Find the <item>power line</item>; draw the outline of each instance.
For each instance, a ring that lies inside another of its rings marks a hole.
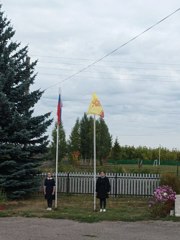
[[[141,71],[137,71],[134,74],[134,71],[128,72],[128,74],[127,74],[122,71],[126,70],[131,71],[129,70],[146,70],[146,75],[151,75],[158,74],[156,75],[154,76],[160,76],[162,75],[158,75],[161,73],[162,70],[164,75],[164,72],[166,72],[166,74],[170,73],[170,76],[172,76],[172,70],[179,73],[180,69],[172,69],[155,68],[131,67],[121,66],[121,68],[118,67],[117,71],[115,73],[114,68],[116,69],[116,67],[113,67],[113,75],[119,75],[120,73],[120,72],[127,75],[138,75],[142,75]],[[68,74],[68,73],[70,69],[64,68],[54,68],[39,67],[39,69],[44,69],[48,70],[48,72],[40,72],[42,71],[38,72],[38,74],[49,75],[55,75]],[[84,73],[99,74],[99,73],[103,74],[107,74],[110,72],[108,71],[104,71],[93,69],[90,70],[82,72]],[[54,70],[56,71],[55,73],[50,70]],[[63,72],[57,72],[60,71],[63,70]],[[151,72],[156,72],[152,74]],[[165,76],[169,77],[169,75],[167,75]],[[138,72],[138,74],[136,73]],[[143,75],[145,75],[144,73]]]
[[[36,55],[32,54],[31,56],[43,58],[50,58],[59,59],[63,59],[78,60],[83,60],[81,61],[87,60],[88,61],[92,61],[93,59],[82,58],[78,58],[66,57],[52,56],[50,56],[42,55],[44,56],[40,55]]]
[[[144,74],[129,73],[127,74],[122,74],[119,78],[115,77],[103,76],[99,77],[94,75],[88,76],[90,75],[86,76],[82,76],[83,78],[86,77],[87,80],[87,78],[100,79],[109,79],[114,80],[112,79],[117,80],[115,79],[120,80],[122,79],[127,80],[133,80],[132,78],[130,79],[129,76],[142,77],[149,79],[160,78],[166,79],[166,78],[170,79],[168,78],[178,78],[178,80],[175,81],[176,82],[180,82],[180,81],[179,81],[179,76],[166,75],[160,75]],[[39,75],[54,76],[60,76],[63,74],[61,73],[39,73]],[[171,80],[167,81],[169,82],[173,81],[174,83],[174,81],[175,80]],[[118,73],[114,74],[112,75],[118,75]],[[140,81],[144,81],[142,78]],[[103,73],[107,73],[105,72],[100,72]],[[138,79],[133,79],[136,80]],[[156,79],[155,80],[156,82]]]
[[[175,70],[176,71],[180,71],[180,68],[173,68],[172,67],[172,64],[166,64],[164,68],[160,68],[163,67],[161,65],[157,66],[157,64],[158,63],[154,63],[154,65],[156,64],[156,68],[152,67],[152,63],[150,66],[139,67],[135,66],[121,65],[109,65],[105,67],[108,68],[114,68],[112,69],[116,68],[121,69],[119,68],[126,69],[136,69],[149,70],[158,71],[163,70],[161,71],[167,70],[165,71],[169,70],[168,71],[170,70],[166,68],[170,66],[171,66],[171,69]],[[66,65],[62,63],[60,67],[56,66],[58,67],[51,66],[53,67],[49,66],[51,67],[43,66],[38,66],[38,69],[59,70],[68,70],[69,72],[71,64],[68,64]],[[97,66],[98,65],[94,66],[93,69],[91,67],[91,70],[85,72],[91,72],[96,70],[97,72],[97,69],[95,68],[94,67],[100,67],[100,68],[103,67],[104,69],[104,65],[99,65]],[[159,66],[160,66],[162,67],[159,68]],[[148,64],[149,63],[145,64],[148,65]],[[64,67],[61,66],[63,65]],[[80,65],[82,65],[81,63]],[[180,63],[179,66],[180,67]],[[71,68],[72,70],[72,67]]]
[[[112,63],[127,64],[145,65],[151,65],[166,66],[180,66],[180,63],[170,63],[154,62],[141,62],[125,61],[121,59],[119,62],[119,60],[113,61],[102,61],[105,62]],[[49,63],[47,64],[51,63],[57,65],[83,65],[83,63],[79,63],[78,61],[78,63],[64,62],[56,63],[58,62],[41,61],[40,64],[43,63]],[[105,66],[103,65],[97,65],[100,66]],[[115,65],[110,65],[113,66]],[[78,60],[77,58],[76,60]]]
[[[166,19],[170,17],[180,10],[180,8],[177,9],[173,12],[157,22],[151,26],[146,29],[142,32],[138,34],[137,35],[126,42],[113,50],[102,57],[93,62],[85,67],[81,69],[75,73],[66,78],[60,82],[56,83],[57,84],[52,85],[45,89],[43,90],[46,91],[48,89],[68,80],[79,74],[87,69],[101,61],[107,57],[111,55],[120,49],[127,45],[131,42],[135,40],[153,28],[158,25],[162,22],[166,20]]]
[[[180,63],[170,63],[154,62],[144,62],[130,61],[122,60],[124,59],[118,60],[119,59],[115,60],[106,60],[103,62],[108,62],[108,63],[110,62],[126,64],[130,64],[151,65],[157,64],[160,65],[174,65],[179,66],[180,64]],[[45,58],[49,58],[62,59],[84,61],[85,60],[89,61],[93,61],[93,59],[81,58],[62,57],[52,56],[33,55],[30,56],[33,56]],[[75,63],[63,62],[59,64],[68,65],[82,65],[82,63]],[[45,61],[40,61],[40,63],[47,63],[58,64],[60,63]]]

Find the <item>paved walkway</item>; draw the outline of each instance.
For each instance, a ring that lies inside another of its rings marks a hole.
[[[80,223],[75,221],[56,219],[35,218],[31,218],[13,217],[9,218],[3,217],[5,218],[0,218],[0,240],[64,240],[87,240],[91,239],[104,240],[167,240],[180,240],[180,222],[154,221],[132,222],[111,222],[89,223]]]

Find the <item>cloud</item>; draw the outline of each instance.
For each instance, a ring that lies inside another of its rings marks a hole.
[[[122,145],[144,145],[156,147],[160,144],[169,148],[180,148],[179,120],[180,110],[180,99],[179,94],[180,90],[179,71],[180,58],[178,53],[179,47],[179,34],[180,16],[178,12],[170,18],[163,22],[134,41],[116,51],[110,56],[71,78],[69,77],[123,44],[179,7],[179,1],[175,0],[169,1],[142,1],[129,0],[125,1],[91,0],[68,1],[48,0],[2,0],[3,9],[16,31],[15,39],[24,46],[28,44],[31,60],[39,59],[36,69],[38,73],[33,90],[38,88],[47,89],[35,109],[35,114],[41,114],[47,112],[52,112],[52,117],[56,120],[56,111],[58,90],[61,86],[63,105],[63,123],[68,136],[77,118],[81,118],[86,111],[90,102],[92,93],[96,92],[103,106],[105,113],[105,120],[113,137],[118,137]],[[47,132],[51,135],[53,124]]]

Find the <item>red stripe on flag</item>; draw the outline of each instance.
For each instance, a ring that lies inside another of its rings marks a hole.
[[[62,108],[61,102],[61,98],[59,94],[57,109],[57,124],[60,125],[61,123],[61,106]]]

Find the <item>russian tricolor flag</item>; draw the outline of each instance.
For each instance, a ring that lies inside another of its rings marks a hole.
[[[58,103],[57,108],[57,124],[60,125],[61,124],[61,120],[62,108],[61,97],[59,93]]]

